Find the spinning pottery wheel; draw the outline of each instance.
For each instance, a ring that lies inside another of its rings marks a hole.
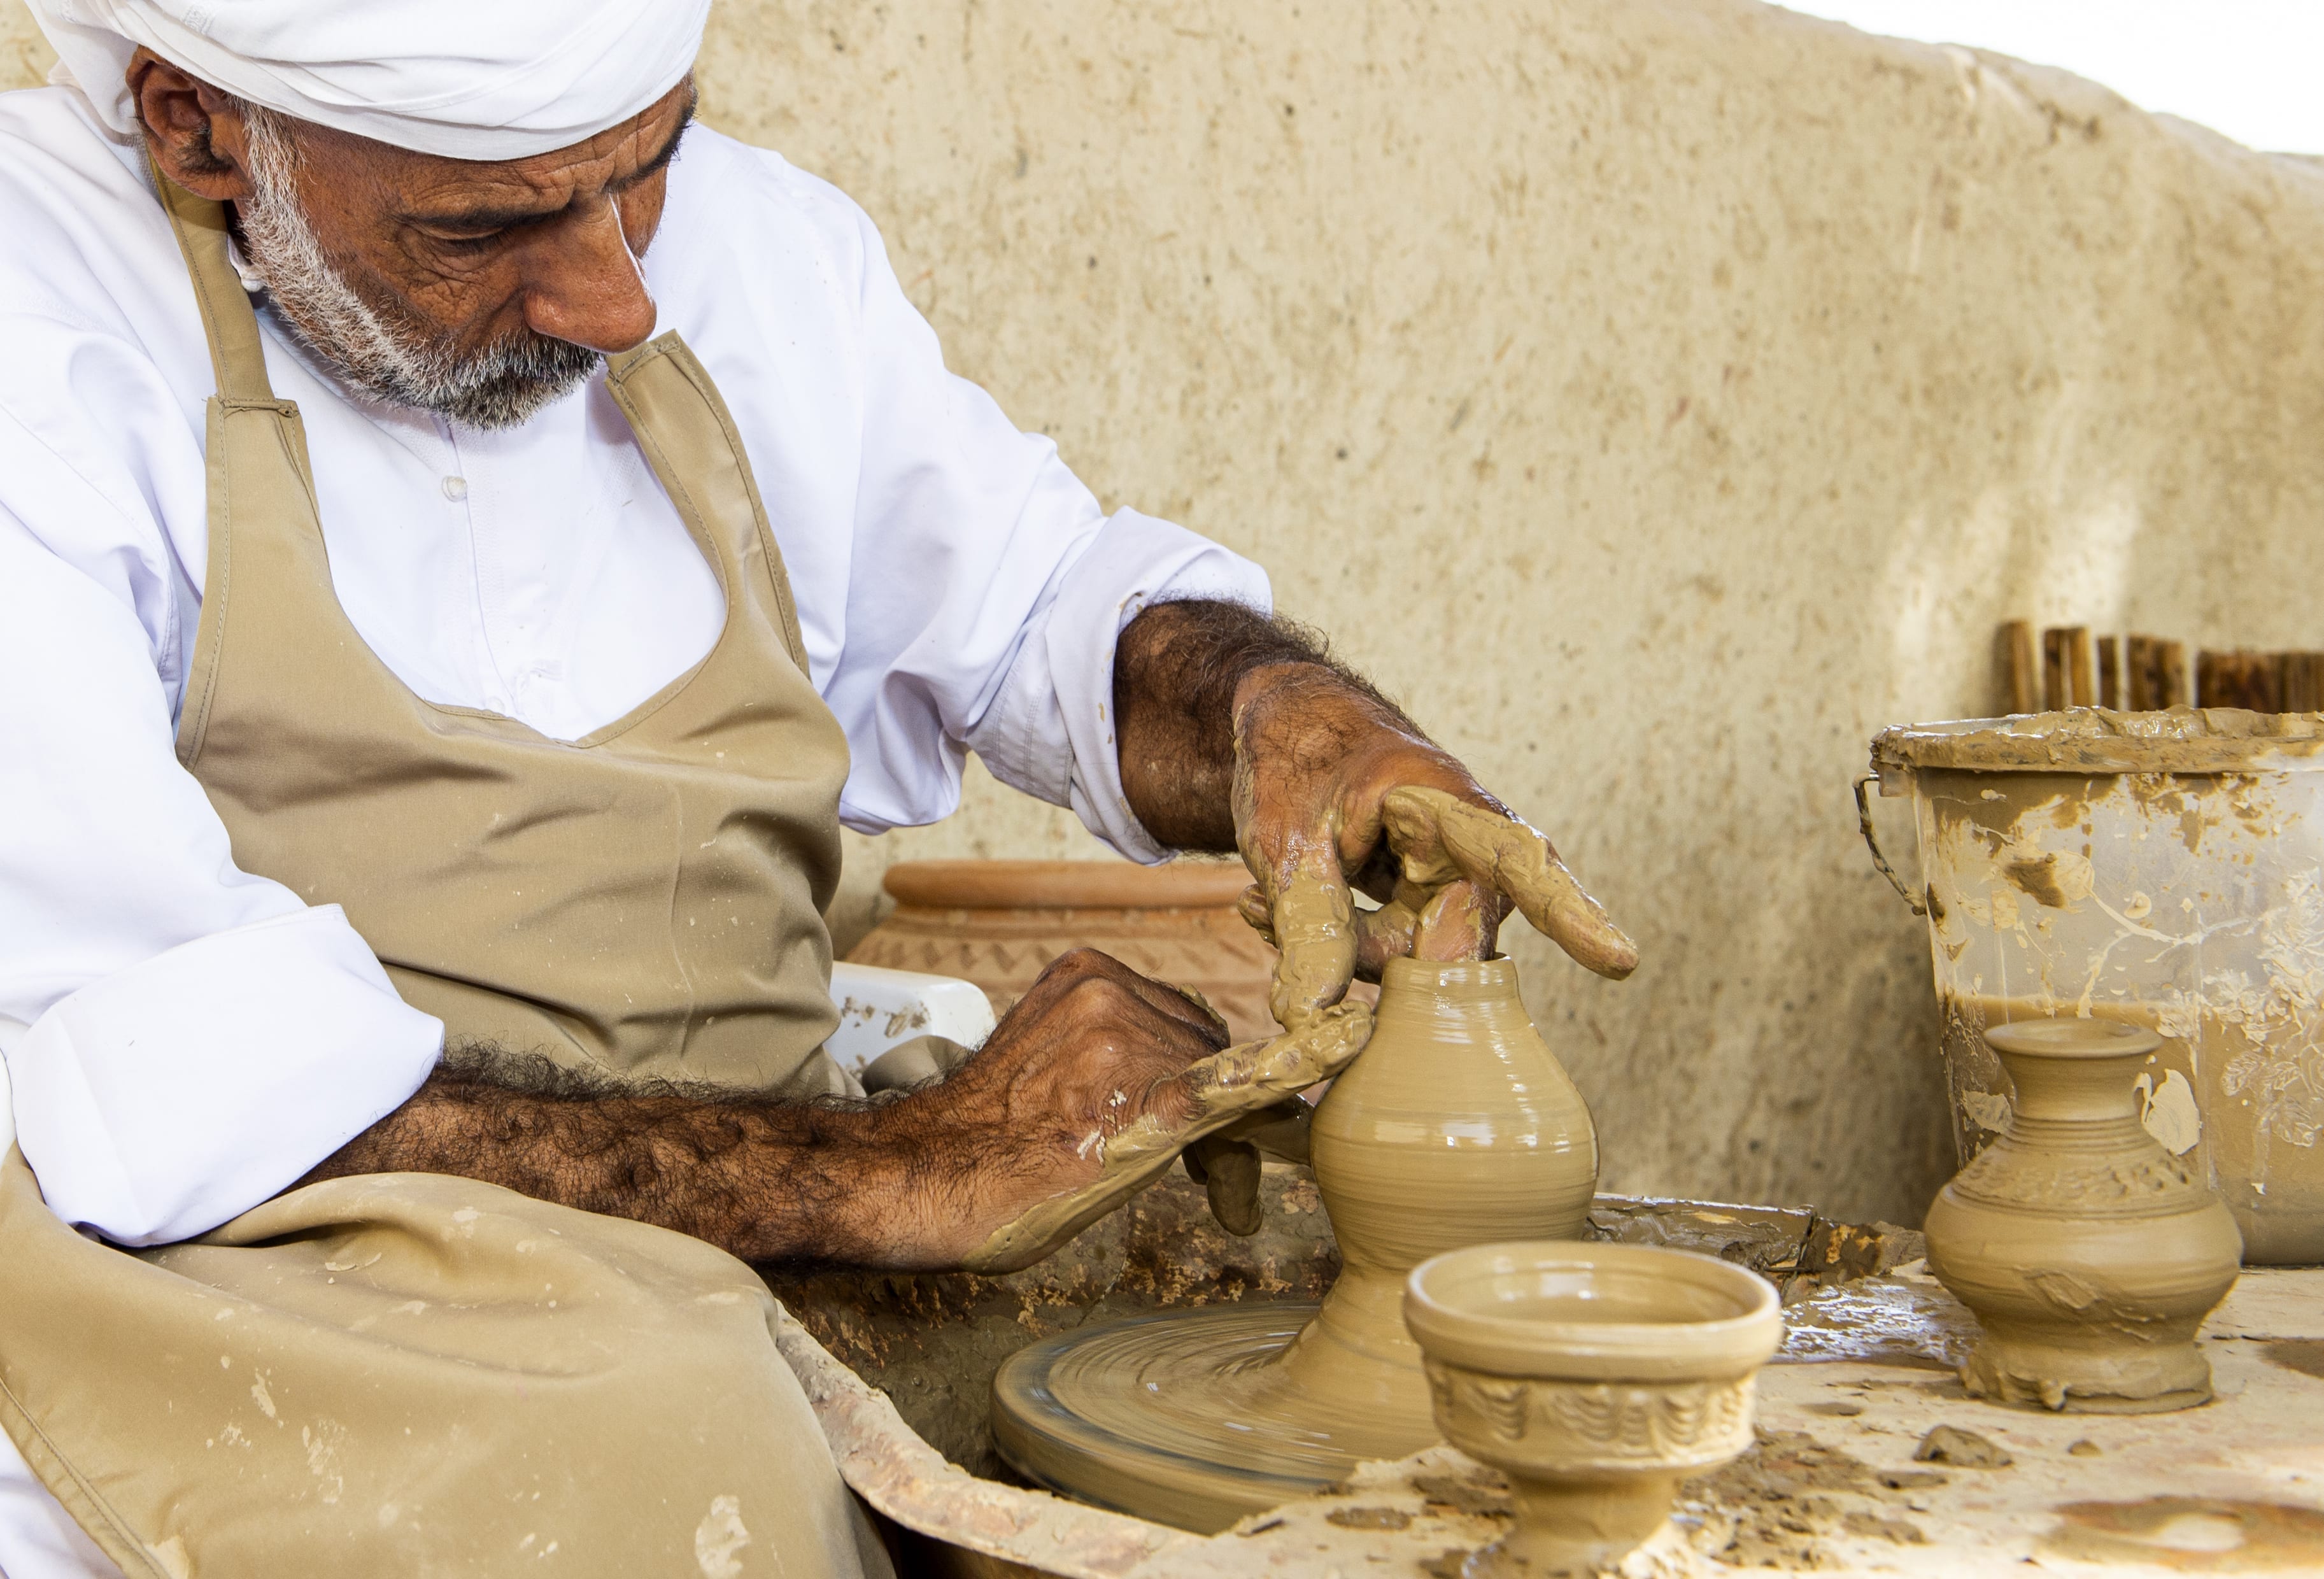
[[[991,1424],[1001,1455],[1038,1483],[1084,1501],[1205,1533],[1341,1480],[1360,1460],[1402,1457],[1439,1439],[1419,1351],[1405,1331],[1400,1310],[1406,1274],[1438,1252],[1492,1240],[1576,1238],[1594,1192],[1598,1154],[1587,1106],[1525,1013],[1514,964],[1506,959],[1450,963],[1395,960],[1385,969],[1373,1039],[1314,1113],[1310,1151],[1345,1268],[1322,1306],[1286,1303],[1160,1315],[1064,1335],[1018,1353],[995,1377]]]

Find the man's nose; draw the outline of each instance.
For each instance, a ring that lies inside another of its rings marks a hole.
[[[538,333],[612,356],[643,343],[652,334],[658,312],[623,231],[616,204],[607,199],[563,225],[540,250],[523,299],[526,324]]]

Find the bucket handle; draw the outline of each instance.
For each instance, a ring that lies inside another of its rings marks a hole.
[[[1854,794],[1861,835],[1876,866],[1905,901],[1915,916],[1924,918],[1929,914],[1927,904],[1904,883],[1879,847],[1874,827],[1868,793],[1868,787],[1879,780],[1877,771],[1868,771],[1857,779],[1854,785]]]

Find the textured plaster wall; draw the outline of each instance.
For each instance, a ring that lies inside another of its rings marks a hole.
[[[1599,1114],[1609,1187],[1798,1203],[1912,1220],[1949,1168],[1923,940],[1858,844],[1847,785],[1879,725],[1991,709],[1991,628],[2011,615],[2276,645],[2324,641],[2312,595],[2324,575],[2324,174],[2139,112],[2093,85],[1988,56],[1882,41],[1742,0],[930,1],[721,0],[700,72],[706,118],[839,182],[883,226],[899,273],[964,372],[1044,431],[1105,499],[1176,516],[1269,565],[1285,609],[1319,624],[1504,796],[1544,826],[1641,943],[1646,963],[1628,985],[1600,983],[1515,929],[1531,1003]],[[862,925],[879,866],[904,856],[1102,854],[1074,823],[974,776],[964,813],[938,827],[854,843],[847,924]],[[8,0],[0,63],[46,64]]]

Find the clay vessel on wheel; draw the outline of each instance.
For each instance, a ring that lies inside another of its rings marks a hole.
[[[1313,1119],[1311,1158],[1344,1266],[1321,1312],[1282,1360],[1289,1381],[1370,1428],[1346,1427],[1375,1456],[1401,1456],[1437,1440],[1420,1357],[1401,1316],[1405,1276],[1424,1260],[1451,1249],[1515,1237],[1564,1240],[1581,1236],[1596,1185],[1598,1157],[1594,1127],[1582,1097],[1535,1028],[1519,995],[1517,965],[1506,957],[1450,964],[1399,959],[1386,965],[1374,1035],[1352,1067],[1337,1080]]]
[[[1404,1277],[1416,1264],[1446,1249],[1512,1236],[1572,1240],[1582,1232],[1598,1171],[1595,1137],[1585,1103],[1526,1016],[1512,961],[1396,962],[1386,966],[1373,1036],[1315,1111],[1309,1150],[1344,1267],[1322,1307],[1255,1301],[1081,1329],[1022,1349],[999,1371],[992,1391],[995,1445],[1015,1467],[1042,1486],[1202,1532],[1337,1482],[1362,1460],[1400,1458],[1439,1440],[1419,1353],[1400,1316]]]

